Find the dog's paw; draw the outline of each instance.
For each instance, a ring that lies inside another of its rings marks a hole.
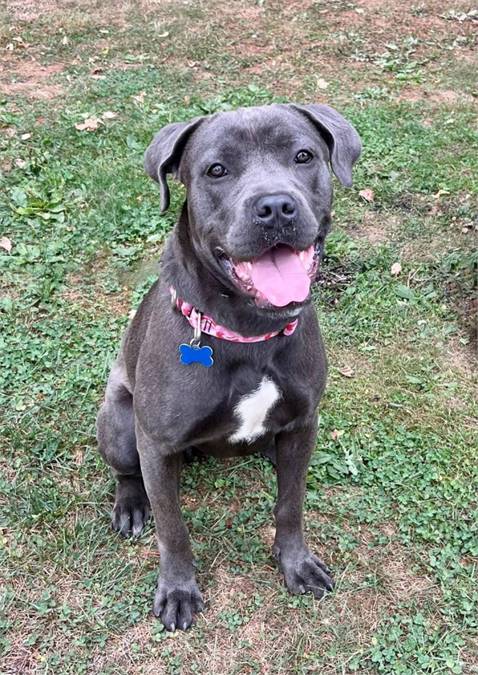
[[[141,480],[132,478],[130,479],[122,478],[117,487],[115,502],[111,518],[112,528],[125,537],[136,537],[140,535],[150,515],[150,508],[148,499]]]
[[[302,594],[306,592],[312,592],[314,596],[318,599],[322,598],[326,592],[332,592],[334,584],[330,571],[320,558],[318,558],[306,548],[298,551],[291,555],[281,555],[281,552],[276,553],[281,568],[284,575],[286,585],[289,591],[294,594]]]
[[[163,583],[160,578],[153,605],[153,614],[160,619],[165,627],[167,631],[186,630],[191,626],[195,614],[204,611],[204,604],[196,582],[193,580],[185,584],[181,583],[177,585]]]
[[[150,510],[148,505],[127,501],[125,500],[115,504],[112,514],[111,519],[112,528],[124,537],[138,537],[142,532],[150,516]]]

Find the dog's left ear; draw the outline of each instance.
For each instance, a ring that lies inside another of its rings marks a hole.
[[[187,122],[171,123],[164,127],[155,135],[144,156],[144,167],[149,176],[159,183],[160,189],[160,204],[162,213],[168,209],[170,201],[170,194],[166,176],[170,174],[177,174],[182,153],[189,137],[204,118],[200,117]]]
[[[343,185],[348,187],[352,186],[352,170],[353,166],[361,154],[361,140],[355,128],[341,115],[335,110],[327,105],[311,104],[304,105],[290,104],[290,106],[303,114],[312,121],[328,146],[331,166],[334,173]]]

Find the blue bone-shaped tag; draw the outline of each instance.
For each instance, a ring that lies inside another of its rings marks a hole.
[[[180,364],[189,365],[193,363],[198,363],[208,368],[212,366],[214,362],[212,357],[213,355],[213,351],[211,347],[207,346],[200,347],[187,344],[182,344],[179,346]]]

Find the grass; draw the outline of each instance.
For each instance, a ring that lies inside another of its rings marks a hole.
[[[8,68],[0,82],[0,135],[1,157],[0,235],[11,241],[11,251],[0,249],[3,292],[0,301],[1,506],[0,545],[2,586],[0,646],[4,673],[472,673],[478,671],[478,534],[476,442],[476,285],[477,139],[474,121],[473,17],[465,3],[420,3],[316,3],[237,2],[229,8],[212,1],[205,3],[142,3],[140,13],[133,5],[69,2],[66,10],[52,0],[38,18],[32,2],[12,4],[2,23],[2,46]],[[233,107],[285,100],[326,100],[348,114],[363,138],[364,150],[351,192],[336,188],[334,227],[316,299],[331,368],[316,451],[309,474],[306,519],[309,541],[333,567],[338,590],[323,602],[287,595],[270,555],[275,484],[273,469],[259,458],[194,464],[183,472],[183,501],[208,609],[188,634],[167,635],[150,612],[158,561],[152,524],[138,542],[123,542],[108,529],[113,482],[95,449],[94,421],[108,371],[129,314],[154,279],[156,261],[184,194],[176,187],[171,212],[160,217],[158,191],[142,171],[142,154],[154,131],[169,121]],[[102,121],[95,132],[78,131],[74,126],[93,116]],[[374,191],[374,202],[366,202],[358,193],[366,187]],[[398,277],[389,271],[396,261],[402,265]],[[382,26],[392,20],[394,33]]]

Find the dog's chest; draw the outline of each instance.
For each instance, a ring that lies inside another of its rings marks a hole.
[[[267,418],[282,396],[280,389],[274,381],[268,376],[264,376],[257,387],[250,392],[240,397],[233,410],[234,419],[237,425],[234,433],[229,436],[230,443],[252,443],[263,435],[267,433]]]

